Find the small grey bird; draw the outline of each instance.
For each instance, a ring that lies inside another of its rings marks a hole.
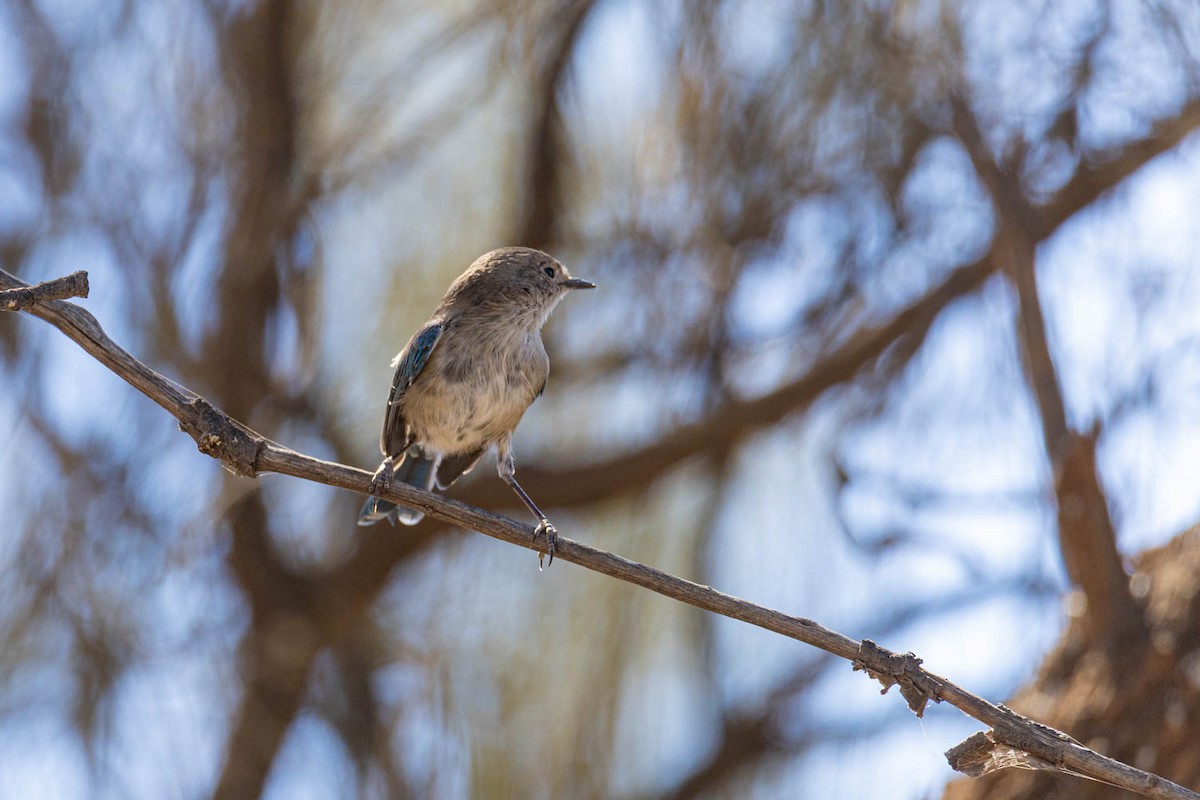
[[[484,254],[453,282],[428,322],[414,334],[392,363],[395,372],[384,417],[381,446],[384,459],[372,479],[371,494],[360,511],[358,525],[371,525],[383,519],[414,525],[423,518],[422,512],[401,507],[375,496],[397,479],[424,489],[446,489],[461,475],[471,470],[488,448],[495,445],[498,472],[539,521],[535,534],[546,533],[548,558],[552,564],[558,532],[517,482],[510,438],[527,408],[543,392],[549,372],[549,360],[541,339],[541,328],[556,305],[570,290],[595,288],[592,282],[571,277],[563,265],[547,254],[530,248],[506,247]]]

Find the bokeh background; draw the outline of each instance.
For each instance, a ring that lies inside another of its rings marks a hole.
[[[1200,535],[1200,425],[1200,6],[1193,0],[765,2],[309,0],[4,0],[0,5],[0,267],[31,282],[87,268],[93,292],[83,303],[128,350],[272,439],[309,454],[374,469],[391,356],[430,312],[448,283],[480,253],[505,243],[541,247],[602,288],[567,299],[545,330],[553,376],[516,436],[518,475],[565,535],[925,659],[928,667],[995,701],[1005,700],[1111,755],[1200,789]],[[560,563],[539,575],[532,553],[428,521],[415,529],[355,528],[357,496],[279,476],[237,479],[197,452],[172,419],[37,319],[0,315],[0,796],[53,798],[1126,797],[1089,781],[1024,773],[955,784],[941,753],[981,726],[939,706],[920,720],[847,665],[798,644]],[[487,465],[454,488],[456,497],[526,519]]]

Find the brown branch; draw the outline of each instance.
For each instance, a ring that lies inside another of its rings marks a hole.
[[[67,276],[50,280],[26,287],[4,290],[0,291],[0,309],[11,311],[19,311],[28,309],[36,305],[50,301],[78,297],[87,298],[89,291],[87,271],[78,271]]]
[[[288,302],[285,287],[302,285],[302,281],[288,281],[305,197],[296,179],[299,110],[294,83],[297,20],[304,17],[289,0],[259,0],[235,15],[212,17],[219,47],[219,69],[224,89],[236,104],[234,142],[228,156],[230,221],[214,282],[220,316],[204,338],[196,370],[218,394],[221,405],[242,419],[261,411],[262,388],[271,384],[266,322]],[[301,594],[287,589],[295,583],[308,588],[305,579],[292,575],[269,541],[266,502],[256,486],[224,518],[235,544],[228,557],[230,575],[245,595],[252,614],[241,647],[244,688],[225,749],[222,767],[213,794],[215,800],[261,796],[275,757],[302,701],[309,671],[322,643],[311,632],[314,619]],[[253,474],[253,431],[226,425],[220,439],[200,433],[196,441],[240,474]],[[196,435],[219,414],[201,398],[194,399],[181,426]]]
[[[1043,239],[1069,218],[1136,172],[1148,162],[1174,148],[1200,127],[1200,96],[1183,107],[1175,117],[1158,121],[1152,128],[1150,135],[1133,143],[1092,157],[1081,166],[1071,180],[1056,195],[1053,200],[1041,207],[1042,227],[1038,232],[1038,238]]]
[[[329,638],[314,622],[315,593],[311,581],[286,569],[270,542],[264,505],[257,493],[247,493],[230,508],[226,517],[233,532],[228,562],[249,600],[252,623],[240,646],[244,692],[232,719],[225,759],[213,798],[260,797],[275,756],[302,703],[312,663]]]
[[[1093,642],[1105,647],[1110,653],[1139,658],[1148,642],[1148,628],[1132,592],[1117,543],[1117,535],[1107,509],[1107,500],[1096,471],[1094,452],[1095,431],[1090,439],[1069,429],[1066,406],[1048,338],[1044,314],[1038,290],[1035,252],[1041,214],[1024,199],[1019,178],[996,164],[988,152],[975,118],[964,102],[954,102],[954,126],[977,171],[990,192],[998,220],[992,253],[1017,292],[1020,336],[1025,374],[1039,409],[1045,449],[1055,478],[1060,548],[1068,575],[1086,596],[1088,628]]]
[[[812,367],[806,375],[760,399],[721,404],[701,421],[677,429],[638,451],[623,453],[603,462],[578,465],[565,464],[550,468],[522,467],[522,480],[545,505],[581,505],[598,501],[631,488],[645,486],[669,468],[694,455],[728,448],[731,443],[775,422],[783,416],[803,409],[829,388],[849,379],[905,335],[927,329],[951,300],[975,291],[999,267],[990,256],[958,269],[891,320],[878,327],[864,329]],[[1038,242],[1044,241],[1069,219],[1153,159],[1166,152],[1200,126],[1200,99],[1186,106],[1178,117],[1157,123],[1152,136],[1093,159],[1098,166],[1085,166],[1048,204],[1034,208],[1028,221]],[[507,488],[490,483],[473,485],[464,495],[479,505],[506,506],[512,501]]]
[[[711,612],[743,621],[813,646],[847,660],[888,689],[895,684],[911,709],[920,716],[929,702],[947,702],[990,727],[989,739],[1058,771],[1085,776],[1153,798],[1200,800],[1200,794],[1092,751],[1067,736],[981,698],[924,669],[916,655],[892,653],[868,640],[856,641],[808,619],[788,615],[563,537],[557,558],[633,584]],[[302,455],[260,436],[212,406],[200,396],[169,381],[113,343],[89,313],[63,300],[33,307],[29,313],[49,322],[121,377],[173,414],[202,450],[239,474],[279,473],[365,494],[370,484],[371,472]],[[441,496],[397,482],[383,496],[437,518],[520,547],[538,550],[545,543],[534,538],[533,528]],[[0,269],[0,288],[19,288],[25,285]],[[292,642],[297,630],[279,630],[280,641]],[[295,652],[302,663],[309,646]],[[296,691],[283,693],[287,697],[300,695]],[[294,684],[297,672],[287,673]],[[288,708],[275,709],[287,716]]]
[[[996,164],[989,153],[974,115],[962,100],[957,98],[952,102],[954,129],[967,152],[977,173],[991,195],[997,218],[997,229],[992,248],[999,264],[1018,294],[1019,331],[1021,335],[1024,368],[1041,415],[1045,448],[1056,470],[1061,461],[1068,434],[1065,403],[1050,349],[1036,280],[1035,249],[1038,242],[1037,231],[1042,228],[1040,212],[1024,199],[1018,178]]]
[[[733,775],[762,759],[785,754],[791,758],[815,745],[824,743],[830,733],[828,729],[806,730],[798,737],[789,732],[790,725],[784,722],[787,708],[816,686],[819,677],[833,661],[832,655],[827,653],[809,660],[769,689],[758,693],[753,705],[724,714],[716,744],[704,762],[697,765],[672,788],[659,795],[660,800],[685,800],[717,794]],[[882,617],[869,623],[870,627],[881,632],[892,631],[915,620],[927,620],[940,613],[958,613],[968,606],[987,603],[1000,596],[1049,594],[1055,590],[1048,582],[1023,580],[1004,580],[988,586],[974,582],[964,591],[890,608]],[[883,729],[878,722],[871,726],[872,733],[879,734]],[[860,742],[863,738],[860,732],[855,738]]]
[[[641,450],[624,453],[602,462],[562,468],[522,467],[522,483],[534,488],[539,501],[551,505],[578,505],[602,500],[629,489],[645,486],[669,468],[693,456],[727,450],[749,436],[811,405],[827,390],[852,379],[863,367],[879,358],[901,338],[922,337],[949,303],[978,289],[994,272],[993,262],[988,258],[958,268],[920,298],[881,325],[864,327],[823,358],[804,375],[760,398],[732,399],[712,409],[703,420],[676,428]],[[475,484],[468,492],[472,502],[481,505],[507,506],[512,500],[495,486]]]
[[[556,209],[561,197],[562,150],[560,140],[560,120],[557,96],[567,72],[571,56],[584,22],[593,6],[593,0],[575,0],[574,4],[565,4],[556,8],[555,13],[563,16],[556,37],[545,37],[545,31],[539,31],[538,41],[551,39],[550,49],[534,99],[536,124],[530,129],[527,157],[527,176],[521,220],[516,226],[517,238],[514,243],[547,250],[555,234]]]

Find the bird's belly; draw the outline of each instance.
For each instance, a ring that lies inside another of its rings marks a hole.
[[[523,381],[506,379],[502,374],[492,379],[457,383],[441,382],[436,388],[421,380],[408,389],[404,403],[404,416],[416,440],[427,450],[444,454],[458,454],[485,448],[511,433],[537,392]]]

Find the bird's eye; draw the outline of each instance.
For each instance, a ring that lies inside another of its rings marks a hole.
[[[555,277],[555,271],[553,267],[548,266],[543,269],[544,274],[548,277],[552,279]]]

